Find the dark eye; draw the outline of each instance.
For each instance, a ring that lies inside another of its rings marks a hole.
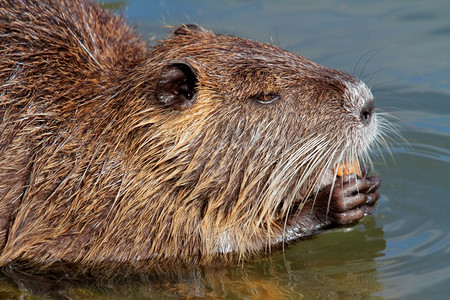
[[[269,104],[274,102],[280,98],[281,97],[277,94],[269,93],[261,93],[251,97],[254,101],[255,101],[261,104]]]

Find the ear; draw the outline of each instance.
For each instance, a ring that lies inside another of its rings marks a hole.
[[[192,106],[196,99],[198,82],[195,70],[186,62],[176,62],[168,64],[163,67],[158,81],[156,87],[156,99],[162,104],[166,106],[171,106],[177,109],[186,109]]]
[[[205,29],[198,25],[194,24],[184,24],[180,26],[174,31],[174,35],[187,35],[192,33],[193,32],[207,32]]]

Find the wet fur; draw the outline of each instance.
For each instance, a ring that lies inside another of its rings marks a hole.
[[[135,268],[151,269],[174,265],[208,265],[217,259],[226,260],[246,259],[270,251],[272,247],[292,238],[285,230],[289,222],[288,216],[299,212],[305,203],[331,182],[322,183],[326,173],[339,162],[360,156],[367,157],[367,151],[379,133],[363,126],[355,115],[362,108],[345,96],[349,84],[358,84],[357,80],[342,72],[326,68],[273,46],[224,35],[217,35],[199,28],[182,27],[166,40],[151,48],[118,17],[84,1],[15,1],[1,0],[0,5],[0,232],[0,265],[19,260],[47,266],[63,261],[79,263],[88,266],[100,266],[105,262],[116,264],[131,262]],[[165,105],[157,100],[157,83],[165,67],[178,63],[191,66],[198,80],[195,98],[183,106]],[[322,204],[316,208],[318,216],[299,216],[295,237],[311,234],[314,230],[334,224],[332,218],[326,219],[328,207]],[[253,100],[262,93],[280,95],[280,99],[266,106]]]

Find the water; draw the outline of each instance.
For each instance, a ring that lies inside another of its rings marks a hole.
[[[133,0],[120,7],[130,22],[138,25],[139,31],[146,37],[160,39],[167,34],[166,24],[197,23],[218,33],[227,33],[255,40],[273,43],[322,64],[347,71],[365,80],[373,89],[377,106],[392,113],[401,120],[395,120],[408,144],[400,140],[391,147],[393,159],[384,150],[384,160],[380,157],[375,159],[376,172],[384,179],[381,188],[382,197],[374,214],[365,218],[356,226],[329,231],[314,238],[302,241],[272,256],[235,267],[204,271],[180,278],[162,279],[146,283],[130,282],[112,286],[89,285],[70,289],[66,292],[73,298],[113,299],[194,297],[238,299],[243,298],[305,299],[314,298],[449,299],[450,291],[450,153],[450,3],[444,0],[422,1],[303,1],[287,0],[279,2],[271,1],[141,1]],[[19,290],[7,277],[0,277],[0,296],[31,298],[31,294]]]

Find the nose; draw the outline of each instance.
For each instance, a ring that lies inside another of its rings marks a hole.
[[[360,114],[360,121],[365,125],[369,125],[371,121],[373,115],[374,109],[374,104],[372,99],[370,99],[362,108]]]

